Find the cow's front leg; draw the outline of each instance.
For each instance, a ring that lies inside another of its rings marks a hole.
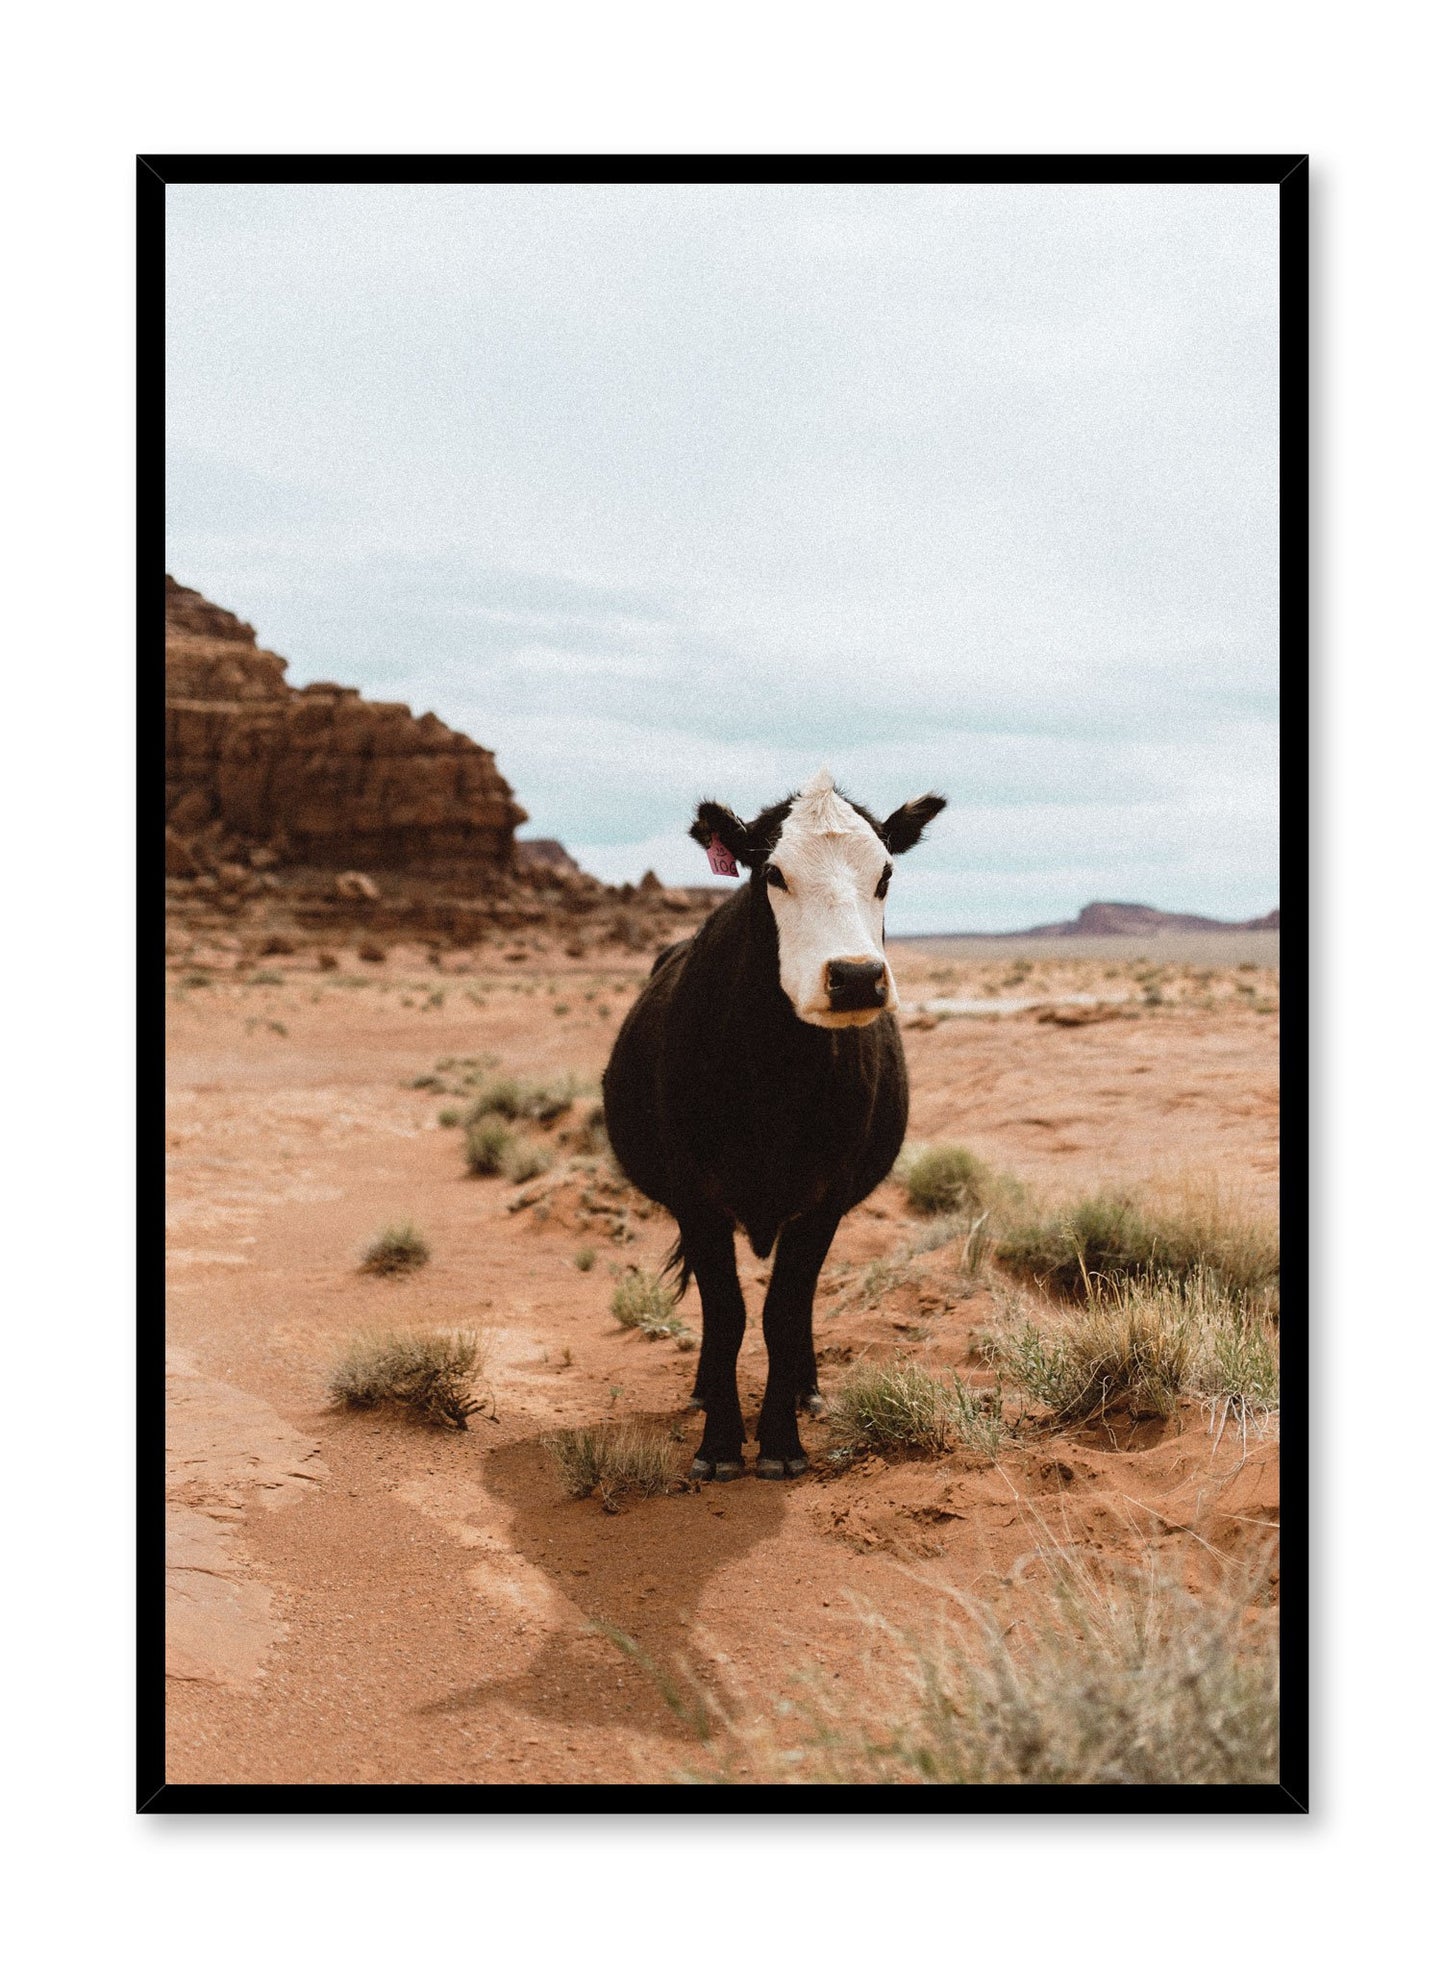
[[[818,1277],[838,1226],[839,1214],[825,1207],[786,1224],[781,1234],[763,1311],[763,1327],[769,1362],[768,1378],[759,1424],[758,1476],[775,1479],[801,1474],[808,1466],[797,1426],[797,1408],[816,1392],[816,1368],[812,1339],[812,1305]]]
[[[687,1261],[696,1280],[702,1304],[702,1340],[693,1400],[706,1411],[702,1442],[691,1468],[692,1477],[727,1481],[742,1475],[743,1419],[736,1386],[736,1364],[745,1326],[745,1304],[738,1278],[732,1228],[726,1218],[706,1216],[679,1224]]]

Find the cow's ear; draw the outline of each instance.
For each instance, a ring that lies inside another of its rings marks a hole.
[[[882,839],[891,853],[902,854],[917,844],[925,827],[947,804],[945,797],[930,793],[905,802],[882,822],[879,829]]]
[[[698,808],[696,818],[689,830],[690,836],[704,848],[709,848],[715,836],[736,861],[751,867],[756,856],[748,825],[728,807],[712,801],[703,801]]]

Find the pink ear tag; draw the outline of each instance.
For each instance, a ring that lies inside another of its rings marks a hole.
[[[722,843],[718,835],[714,833],[707,851],[707,857],[710,868],[716,874],[736,878],[739,874],[738,866],[733,856]]]

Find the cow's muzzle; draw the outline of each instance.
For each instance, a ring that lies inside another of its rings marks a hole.
[[[829,1011],[836,1013],[860,1011],[875,1011],[888,1002],[888,983],[885,965],[878,961],[833,960],[826,965],[826,980]]]

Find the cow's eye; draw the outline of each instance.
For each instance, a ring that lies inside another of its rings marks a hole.
[[[892,872],[891,865],[882,872],[875,890],[875,898],[880,899],[886,897],[888,890]]]
[[[781,890],[787,891],[787,882],[780,867],[776,864],[767,864],[765,879],[769,885]]]

